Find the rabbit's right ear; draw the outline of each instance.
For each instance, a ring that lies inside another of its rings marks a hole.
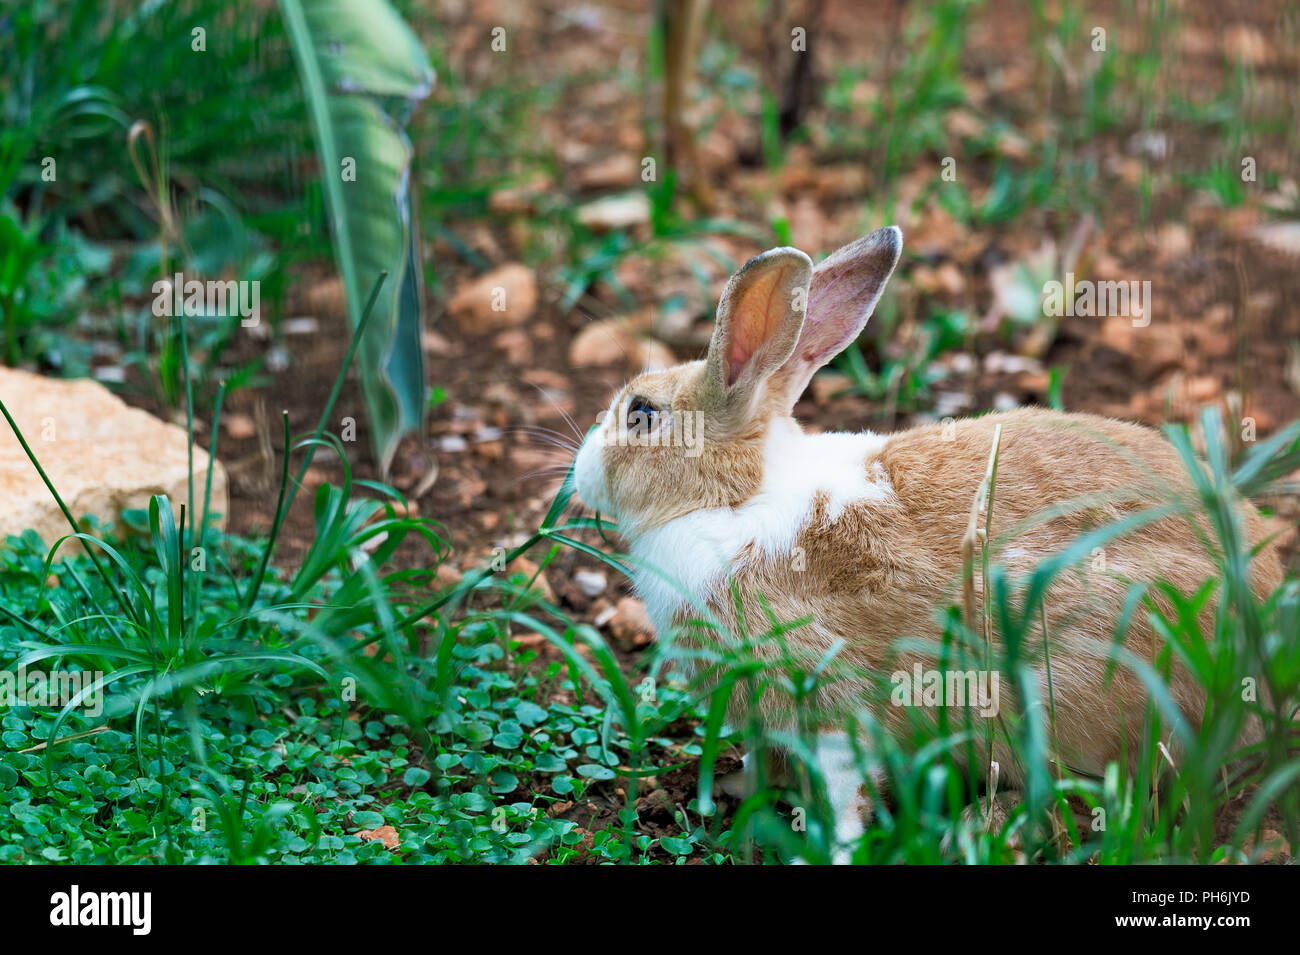
[[[745,420],[770,377],[789,360],[800,334],[807,304],[813,265],[807,255],[797,249],[786,247],[769,250],[747,262],[730,280],[719,303],[714,333],[709,348],[700,398],[701,404],[725,419]]]
[[[903,240],[902,232],[896,225],[878,230],[838,250],[817,266],[812,277],[805,321],[793,353],[773,378],[772,387],[782,389],[791,409],[816,371],[855,340],[867,323],[901,255]]]

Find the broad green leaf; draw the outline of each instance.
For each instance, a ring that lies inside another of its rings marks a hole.
[[[435,73],[418,39],[387,0],[280,0],[311,116],[337,260],[345,284],[351,326],[356,329],[370,288],[381,270],[390,272],[361,345],[360,371],[370,418],[372,446],[383,470],[387,470],[401,435],[422,425],[426,405],[421,330],[421,266],[411,182],[412,147],[402,128],[417,105],[431,93]]]

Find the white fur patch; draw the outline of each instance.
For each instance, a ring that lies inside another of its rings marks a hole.
[[[848,735],[842,732],[818,734],[814,756],[825,783],[827,795],[834,818],[836,850],[833,861],[836,865],[850,862],[851,847],[864,833],[863,811],[868,804],[862,792],[864,779],[856,764],[853,749]]]
[[[584,439],[577,454],[574,467],[574,483],[578,496],[587,507],[610,514],[612,509],[605,490],[602,452],[604,441],[603,427],[591,431]]]
[[[874,461],[887,439],[871,432],[804,435],[792,422],[777,418],[765,447],[763,480],[758,493],[739,507],[701,509],[644,533],[631,542],[630,555],[637,574],[636,586],[659,633],[666,634],[676,610],[684,605],[700,608],[708,595],[720,592],[740,553],[751,544],[760,556],[772,558],[792,554],[795,541],[808,522],[818,493],[828,494],[827,517],[834,521],[852,503],[888,500],[894,490],[879,463]]]

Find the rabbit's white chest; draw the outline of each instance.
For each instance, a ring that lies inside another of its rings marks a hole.
[[[775,426],[765,448],[764,477],[759,492],[739,507],[700,509],[641,535],[631,543],[630,552],[638,590],[659,633],[666,634],[678,610],[688,609],[701,617],[709,597],[724,595],[727,578],[742,550],[765,560],[797,559],[794,549],[799,535],[808,523],[819,494],[827,497],[826,518],[833,521],[851,504],[887,500],[894,491],[882,468],[873,462],[886,438],[869,432],[806,435],[790,422]]]

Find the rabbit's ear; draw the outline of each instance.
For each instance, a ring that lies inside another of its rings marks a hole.
[[[817,370],[856,339],[868,321],[901,255],[903,236],[897,225],[878,230],[838,250],[817,266],[812,277],[806,317],[795,349],[774,380],[773,387],[781,387],[788,401],[787,408],[792,408]]]
[[[765,380],[788,360],[794,350],[804,319],[813,267],[808,255],[789,247],[769,250],[750,260],[731,278],[719,302],[714,333],[710,343],[701,398],[705,404],[720,409],[724,407],[745,413]]]

